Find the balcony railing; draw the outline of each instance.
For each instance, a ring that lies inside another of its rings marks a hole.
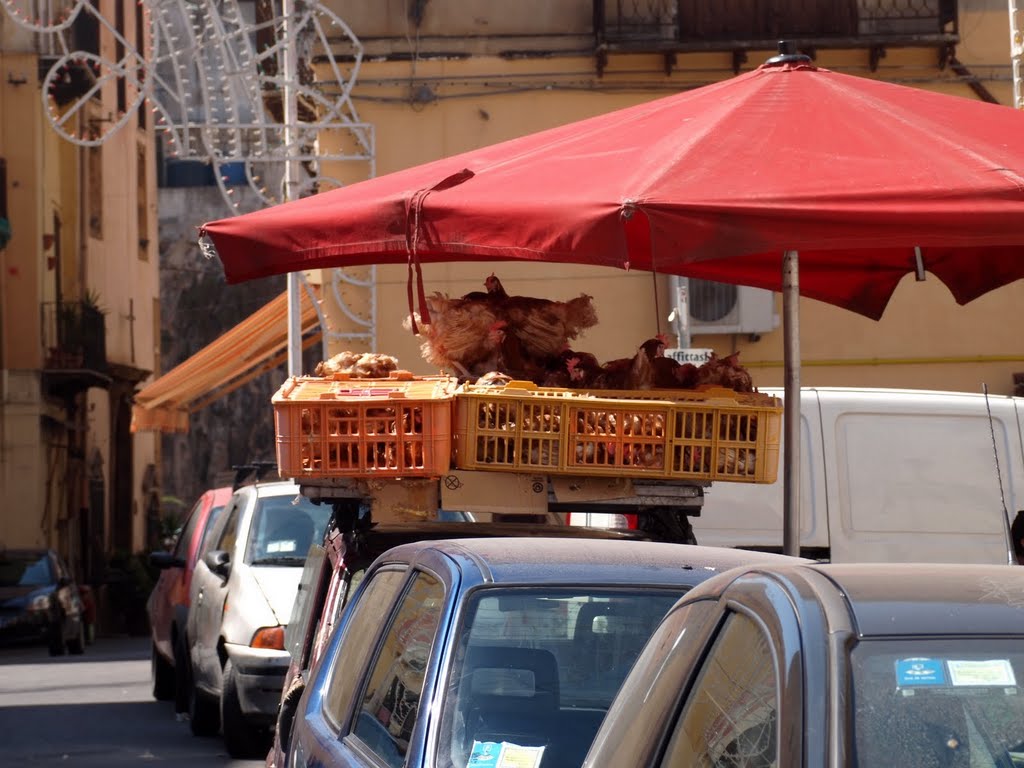
[[[44,362],[44,369],[48,371],[87,371],[104,374],[108,369],[106,354],[106,332],[103,312],[90,303],[78,302],[49,302],[42,305],[42,319]]]
[[[808,47],[875,47],[889,45],[945,46],[958,41],[957,0],[593,0],[595,40],[599,49],[638,52],[737,51],[766,48],[772,50],[779,39],[790,39]]]

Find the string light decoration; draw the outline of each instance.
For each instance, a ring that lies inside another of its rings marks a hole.
[[[42,81],[43,110],[54,130],[69,142],[84,147],[98,147],[124,127],[142,109],[151,121],[167,158],[208,162],[225,205],[236,214],[284,201],[284,164],[292,161],[301,171],[296,194],[300,197],[342,186],[341,180],[324,169],[354,162],[364,164],[366,179],[375,175],[374,126],[361,122],[350,96],[364,57],[361,43],[343,19],[315,0],[296,0],[286,25],[280,0],[257,0],[240,5],[239,0],[138,0],[144,40],[132,41],[98,10],[96,0],[0,0],[0,4],[16,25],[39,36],[39,47],[55,59]],[[367,281],[333,269],[329,281],[335,301],[356,325],[354,333],[330,331],[321,307],[317,306],[325,339],[359,340],[376,349],[374,270]],[[124,89],[124,109],[98,117],[102,95],[110,88]],[[74,49],[73,40],[90,37],[82,31],[91,29],[96,49],[116,51],[119,59],[111,62],[98,52]],[[369,317],[352,311],[344,297],[353,289],[368,295]],[[282,76],[285,52],[294,50],[298,63],[295,75],[287,80]],[[284,124],[283,98],[290,91],[297,104],[290,127]],[[351,169],[341,175],[351,181],[363,175]],[[237,187],[248,186],[244,196]]]
[[[324,173],[324,166],[355,161],[365,164],[368,177],[375,175],[373,126],[360,122],[350,95],[362,62],[362,44],[343,20],[317,1],[298,0],[286,26],[279,0],[260,0],[242,5],[236,0],[138,0],[145,40],[131,41],[88,0],[57,0],[43,5],[33,0],[0,0],[9,17],[25,30],[47,36],[56,59],[43,78],[43,107],[52,127],[69,142],[86,147],[98,146],[122,129],[141,108],[149,111],[168,157],[209,163],[227,206],[239,213],[239,195],[228,192],[242,178],[251,190],[249,209],[283,201],[282,185],[284,164],[290,160],[303,170],[298,193],[304,195],[340,186],[339,178]],[[102,49],[119,52],[120,58],[113,62],[96,52],[71,49],[74,29],[90,24],[115,43]],[[108,87],[116,85],[128,95],[123,110],[97,118],[87,110]],[[285,144],[283,94],[290,89],[298,105],[289,144]],[[300,67],[287,82],[281,74],[284,54],[290,48],[296,52]],[[69,101],[56,98],[74,84],[74,97]],[[339,63],[334,51],[344,52],[345,64]]]

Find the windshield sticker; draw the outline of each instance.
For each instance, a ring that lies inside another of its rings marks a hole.
[[[896,670],[897,686],[904,686],[946,685],[946,675],[942,660],[926,658],[910,658],[896,661]]]
[[[545,747],[534,747],[517,745],[507,742],[486,742],[474,741],[467,768],[539,768]]]
[[[1014,671],[1009,660],[1005,659],[995,659],[991,660],[947,660],[952,686],[1016,686]]]

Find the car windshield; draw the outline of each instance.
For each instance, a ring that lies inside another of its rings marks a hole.
[[[610,590],[593,587],[568,589],[496,588],[479,589],[468,603],[443,706],[437,765],[446,768],[506,764],[570,768],[581,764],[609,705],[648,637],[684,590]]]
[[[311,544],[320,544],[331,513],[330,505],[316,505],[306,497],[289,495],[261,497],[257,502],[250,528],[248,546],[246,552],[246,562],[253,565],[279,565],[302,567]]]
[[[862,641],[851,653],[854,691],[855,766],[903,765],[1008,768],[1024,765],[1024,651],[1020,639],[959,639],[883,640]]]
[[[0,555],[0,587],[33,586],[44,586],[53,584],[54,580],[49,560],[46,555],[33,553],[23,554],[6,553]]]

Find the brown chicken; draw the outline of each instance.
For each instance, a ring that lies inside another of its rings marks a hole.
[[[594,378],[591,386],[595,389],[620,390],[641,390],[653,388],[653,369],[651,356],[644,347],[640,347],[635,355],[631,358],[625,358],[609,361],[602,366],[600,371]]]
[[[498,278],[492,274],[485,282],[490,299],[490,303],[498,317],[508,323],[506,331],[519,339],[526,354],[534,360],[543,363],[557,356],[566,349],[569,341],[576,338],[582,331],[597,324],[597,318],[592,298],[585,294],[565,302],[522,296],[509,296]]]
[[[422,339],[421,352],[423,359],[440,369],[451,371],[460,377],[475,378],[498,369],[499,345],[502,338],[498,316],[491,307],[488,299],[460,298],[451,298],[441,293],[436,293],[426,299],[431,318],[431,324],[424,324],[417,315],[415,321]],[[413,318],[409,317],[404,324],[411,331]]]
[[[422,337],[421,352],[425,360],[439,368],[452,371],[461,377],[474,379],[491,371],[501,371],[519,378],[541,382],[545,380],[560,354],[581,331],[596,324],[597,320],[591,297],[584,295],[566,302],[519,296],[508,296],[497,277],[492,274],[485,282],[486,292],[475,291],[456,299],[437,292],[426,299],[432,322],[424,325],[418,315],[406,318],[405,327],[411,330],[415,321]]]
[[[720,359],[713,353],[708,361],[697,370],[696,385],[718,385],[739,392],[754,392],[751,374],[738,362],[739,351]]]
[[[318,363],[314,371],[315,375],[328,378],[336,374],[347,374],[353,378],[388,378],[391,371],[397,370],[398,362],[396,358],[388,355],[377,353],[363,353],[348,351],[343,351],[325,361]]]

